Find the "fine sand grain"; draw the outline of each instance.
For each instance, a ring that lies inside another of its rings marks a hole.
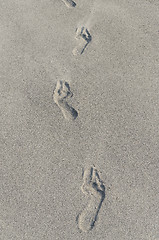
[[[47,0],[43,1],[35,0],[0,0],[0,86],[1,92],[0,101],[1,121],[0,142],[1,146],[0,157],[0,240],[134,240],[159,240],[159,0],[74,0]]]

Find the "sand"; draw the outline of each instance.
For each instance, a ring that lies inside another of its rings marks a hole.
[[[47,0],[43,1],[33,0],[0,0],[0,73],[1,95],[0,99],[1,119],[0,185],[0,240],[91,240],[159,240],[159,235],[159,4],[158,0],[77,0],[73,2],[64,0]]]

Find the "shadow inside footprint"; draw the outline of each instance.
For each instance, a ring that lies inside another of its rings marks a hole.
[[[98,206],[97,211],[95,217],[93,222],[92,220],[91,229],[94,227],[95,223],[97,220],[98,214],[102,205],[103,202],[105,198],[105,188],[103,184],[103,190],[102,191],[98,189],[97,191],[101,194],[101,200]]]
[[[62,0],[65,4],[66,6],[70,8],[75,7],[76,7],[76,3],[72,0]]]
[[[71,109],[73,118],[76,119],[78,117],[78,113],[74,108],[70,107]]]
[[[85,32],[86,30],[86,34],[84,33],[83,32],[82,36],[85,40],[87,42],[82,51],[81,52],[82,55],[84,51],[89,43],[91,42],[92,38],[88,30],[86,28]]]

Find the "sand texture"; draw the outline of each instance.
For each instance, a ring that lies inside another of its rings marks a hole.
[[[0,0],[0,127],[0,240],[159,240],[159,0],[43,0]]]

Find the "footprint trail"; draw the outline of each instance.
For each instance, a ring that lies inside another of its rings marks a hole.
[[[89,168],[88,168],[84,171],[83,178],[84,181],[82,186],[81,188],[84,194],[88,195],[89,196],[89,200],[88,204],[85,208],[79,215],[77,218],[79,228],[84,232],[88,232],[89,231],[94,227],[95,223],[97,220],[98,214],[104,200],[105,196],[105,188],[102,181],[101,181],[98,173],[96,168],[94,166]]]
[[[58,106],[61,110],[65,118],[65,119],[70,120],[75,120],[77,118],[78,114],[76,110],[68,104],[66,100],[70,97],[74,96],[72,95],[74,94],[70,91],[70,87],[68,83],[64,81],[57,81],[57,84],[53,93],[53,97],[54,101]]]
[[[83,54],[84,51],[88,44],[91,42],[92,38],[87,28],[85,27],[78,27],[76,30],[76,34],[75,38],[78,42],[78,45],[74,48],[72,52],[73,54],[74,55]]]

